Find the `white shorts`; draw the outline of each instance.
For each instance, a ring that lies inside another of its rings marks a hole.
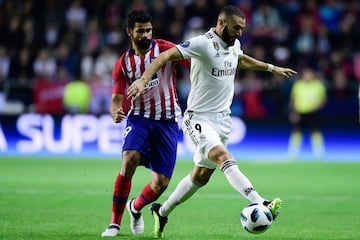
[[[208,154],[211,149],[216,146],[221,145],[226,146],[231,130],[231,118],[229,113],[196,113],[191,111],[189,112],[185,112],[183,120],[182,127],[184,134],[193,144],[195,147],[195,153],[193,159],[194,162],[197,166],[204,167],[211,169],[215,169],[216,165],[208,158]]]

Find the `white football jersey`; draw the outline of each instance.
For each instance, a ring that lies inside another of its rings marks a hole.
[[[187,109],[196,112],[230,112],[230,106],[232,102],[234,94],[234,80],[239,60],[243,55],[240,43],[237,38],[233,46],[228,46],[214,31],[214,27],[204,34],[190,39],[176,46],[184,58],[191,58],[191,72],[190,70],[191,89],[187,101]]]

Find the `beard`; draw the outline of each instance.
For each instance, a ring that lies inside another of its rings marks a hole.
[[[223,31],[222,34],[222,38],[224,41],[226,43],[230,46],[234,45],[236,39],[235,37],[231,37],[228,30],[227,26],[225,26]]]
[[[139,48],[144,49],[148,49],[151,43],[151,39],[150,39],[145,38],[141,39],[136,43]]]

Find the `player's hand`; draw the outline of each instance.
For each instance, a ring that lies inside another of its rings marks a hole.
[[[110,113],[112,118],[115,123],[119,123],[124,119],[126,118],[126,115],[122,108],[117,109],[110,112],[112,113]]]
[[[142,78],[135,80],[129,87],[127,93],[127,98],[129,99],[131,98],[133,100],[137,99],[141,94],[145,88],[146,82],[146,80]]]
[[[292,69],[288,68],[278,67],[279,66],[274,66],[273,70],[272,72],[277,75],[280,76],[287,77],[291,77],[296,74],[298,73]]]

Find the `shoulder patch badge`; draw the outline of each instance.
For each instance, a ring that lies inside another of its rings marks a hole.
[[[217,42],[213,42],[214,49],[217,51],[219,51],[219,46]]]
[[[190,43],[190,41],[184,41],[186,42],[182,42],[180,45],[181,47],[185,48],[189,47]]]

